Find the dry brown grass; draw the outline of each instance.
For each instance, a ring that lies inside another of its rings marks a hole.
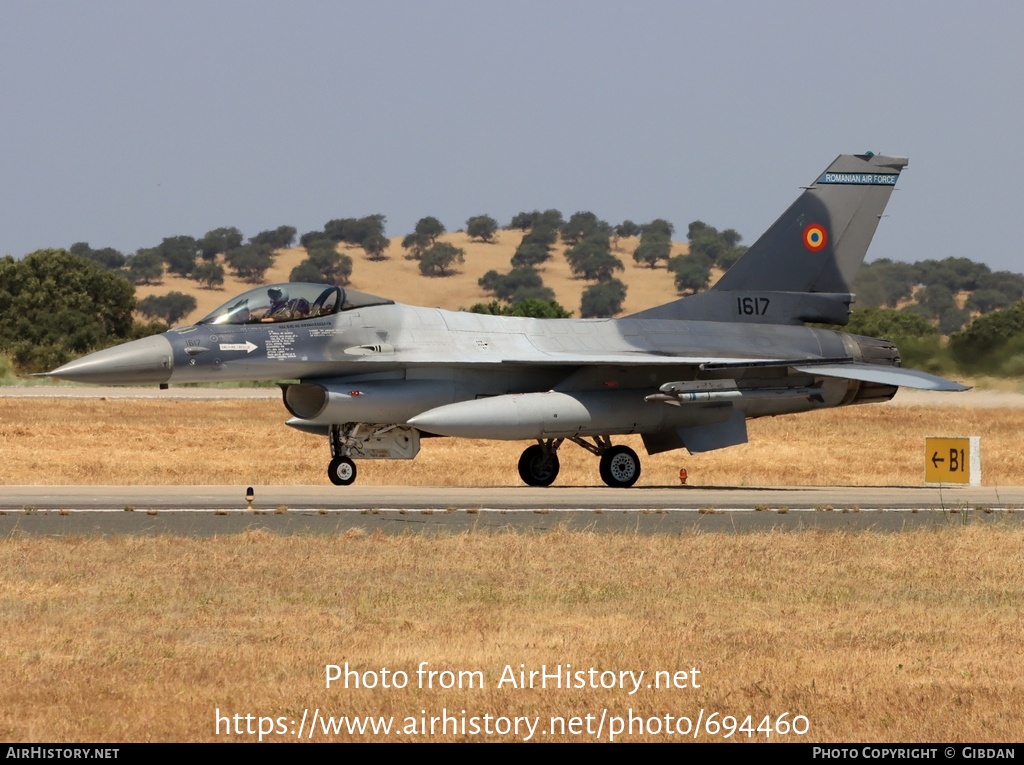
[[[1024,735],[1020,706],[1024,693],[1024,653],[1021,649],[1024,567],[1019,531],[992,526],[947,528],[899,534],[786,533],[636,537],[582,533],[279,537],[260,530],[228,538],[8,538],[0,541],[0,613],[5,631],[0,647],[0,738],[10,741],[187,741],[215,739],[215,712],[300,719],[304,708],[332,715],[439,715],[442,708],[471,715],[540,715],[584,715],[691,715],[806,715],[811,725],[805,741],[1019,741]],[[688,670],[697,667],[701,688],[681,690],[517,690],[495,687],[503,668],[570,663],[576,669]],[[325,665],[347,663],[357,668],[413,672],[422,660],[435,669],[481,670],[487,687],[476,690],[349,690],[324,687]]]
[[[361,248],[342,246],[341,251],[348,253],[353,261],[352,288],[380,295],[405,304],[438,307],[455,310],[492,299],[477,284],[478,279],[493,268],[505,274],[510,268],[510,259],[523,236],[520,231],[499,231],[493,244],[473,242],[463,233],[444,234],[440,239],[466,249],[465,262],[454,275],[447,277],[425,277],[420,274],[417,260],[407,260],[400,244],[403,237],[392,238],[387,260],[370,261]],[[663,266],[655,269],[635,264],[631,256],[639,241],[635,238],[621,238],[615,254],[624,262],[625,270],[617,276],[629,286],[623,315],[677,299],[673,277]],[[135,289],[138,298],[175,291],[194,295],[199,306],[182,323],[198,320],[231,297],[254,286],[227,275],[223,289],[204,290],[195,281],[167,274],[160,285],[141,285]],[[573,278],[563,254],[565,248],[560,244],[555,247],[552,259],[540,269],[545,285],[553,289],[560,303],[578,317],[582,292],[590,283]],[[307,256],[303,247],[278,251],[274,265],[266,274],[266,283],[287,282],[291,271]],[[686,244],[674,243],[673,254],[687,252]]]
[[[287,416],[281,404],[265,400],[190,401],[186,400],[0,399],[0,484],[323,484],[329,456],[326,439],[295,432],[281,424]],[[686,466],[691,484],[740,486],[821,485],[921,485],[925,435],[981,435],[984,484],[988,485],[1020,485],[1024,470],[1019,434],[1024,433],[1024,409],[991,410],[869,405],[751,421],[749,444],[700,455],[678,451],[644,458],[641,485],[678,484],[678,468]],[[420,455],[413,461],[361,461],[359,483],[374,485],[519,485],[516,465],[524,442],[468,441],[456,439],[424,439]],[[558,485],[599,484],[594,457],[569,443],[559,452],[562,465]],[[615,438],[643,454],[639,437]],[[467,481],[466,464],[472,465],[471,481]]]

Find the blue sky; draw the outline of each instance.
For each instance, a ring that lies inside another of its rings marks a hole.
[[[1024,69],[1019,60],[1024,4],[923,2],[328,2],[30,2],[13,0],[0,6],[0,253],[14,254],[81,241],[131,252],[171,236],[236,225],[247,235],[286,223],[306,232],[333,218],[385,213],[390,236],[408,233],[420,216],[435,215],[453,230],[473,214],[488,213],[504,224],[521,209],[591,210],[612,223],[663,217],[675,223],[679,239],[691,219],[736,229],[751,243],[839,153],[871,151],[911,157],[869,255],[904,260],[966,256],[1002,270],[1024,271],[1020,231],[1006,224],[1022,216]]]

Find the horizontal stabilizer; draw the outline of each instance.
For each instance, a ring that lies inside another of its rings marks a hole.
[[[897,367],[858,363],[837,363],[829,364],[790,365],[794,370],[808,374],[867,382],[885,385],[936,391],[965,391],[970,387],[925,372]]]

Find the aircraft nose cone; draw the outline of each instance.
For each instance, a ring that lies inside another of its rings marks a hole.
[[[168,382],[173,366],[173,350],[169,341],[162,334],[137,340],[115,347],[96,352],[66,364],[47,374],[52,377],[75,382],[125,385]]]

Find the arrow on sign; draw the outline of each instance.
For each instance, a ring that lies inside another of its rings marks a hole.
[[[931,459],[933,466],[937,468],[938,463],[944,463],[946,459],[937,457],[939,452],[935,451]]]
[[[223,343],[219,344],[219,349],[222,351],[246,351],[247,354],[258,348],[258,346],[250,341],[246,341],[245,343]]]

